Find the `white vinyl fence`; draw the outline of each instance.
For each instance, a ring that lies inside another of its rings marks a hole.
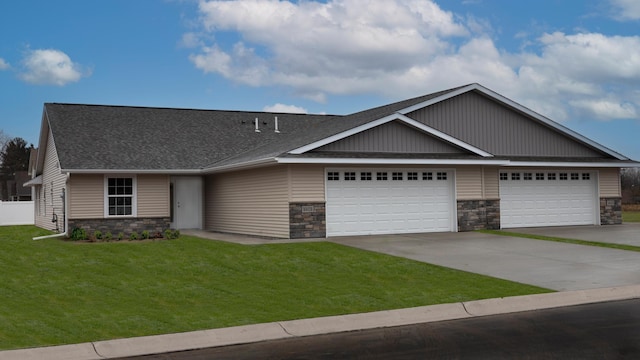
[[[13,225],[34,225],[34,201],[26,201],[4,202],[0,201],[0,226]]]

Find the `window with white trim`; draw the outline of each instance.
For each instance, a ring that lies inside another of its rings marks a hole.
[[[571,173],[571,180],[579,180],[580,178],[580,177],[579,173]]]
[[[559,173],[559,180],[568,180],[568,174],[566,173]]]
[[[447,173],[445,172],[437,172],[437,180],[447,180]]]
[[[379,181],[386,181],[387,179],[387,172],[377,172],[376,180],[377,179]]]
[[[392,180],[396,181],[400,181],[403,180],[403,173],[401,172],[392,172]]]
[[[520,173],[511,173],[511,180],[520,180]]]
[[[372,179],[372,173],[370,172],[361,172],[360,175],[360,180],[363,181],[371,181]]]
[[[347,181],[355,181],[356,179],[356,173],[354,172],[345,172],[344,175],[344,180]]]
[[[582,173],[582,180],[590,180],[590,173]]]
[[[500,173],[499,176],[499,180],[503,181],[507,181],[509,177],[508,178],[508,173]]]
[[[536,180],[544,180],[545,178],[545,174],[543,173],[536,173]]]
[[[433,173],[431,172],[423,172],[422,175],[422,180],[433,180]]]
[[[556,180],[556,173],[548,173],[547,175],[547,179],[550,180]]]
[[[523,179],[529,181],[533,179],[533,177],[532,173],[523,173]]]
[[[106,216],[136,216],[135,183],[135,177],[107,177],[105,183],[105,210]]]
[[[327,175],[327,180],[330,181],[338,181],[339,179],[339,172],[328,172]]]
[[[418,180],[418,173],[416,172],[408,172],[407,175],[407,180]]]

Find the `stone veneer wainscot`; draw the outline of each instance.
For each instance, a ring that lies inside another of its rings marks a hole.
[[[471,231],[485,229],[500,229],[500,200],[457,200],[458,231]]]
[[[170,218],[165,217],[161,218],[125,218],[93,219],[68,219],[69,233],[76,227],[84,229],[89,235],[93,234],[97,230],[103,233],[110,232],[115,236],[121,232],[128,236],[135,231],[139,234],[143,231],[149,231],[150,234],[163,233],[163,231],[170,228]]]

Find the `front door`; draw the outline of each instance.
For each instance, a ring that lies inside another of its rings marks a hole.
[[[172,220],[171,227],[178,229],[202,229],[203,200],[203,178],[195,176],[175,176],[171,178],[172,204]]]

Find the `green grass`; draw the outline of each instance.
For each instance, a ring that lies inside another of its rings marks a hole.
[[[554,237],[521,233],[498,230],[477,230],[480,232],[491,234],[513,237],[527,238],[531,239],[566,243],[609,248],[623,250],[640,252],[640,247],[631,245],[610,243],[599,242],[566,238]]]
[[[623,222],[640,222],[640,211],[624,211],[623,210],[622,215]]]
[[[363,312],[527,294],[551,292],[545,289],[355,249],[328,242],[245,246],[184,236],[176,240],[113,243],[75,243],[52,239],[35,241],[30,238],[48,233],[31,226],[0,227],[0,349],[6,349],[82,342],[294,319]]]

